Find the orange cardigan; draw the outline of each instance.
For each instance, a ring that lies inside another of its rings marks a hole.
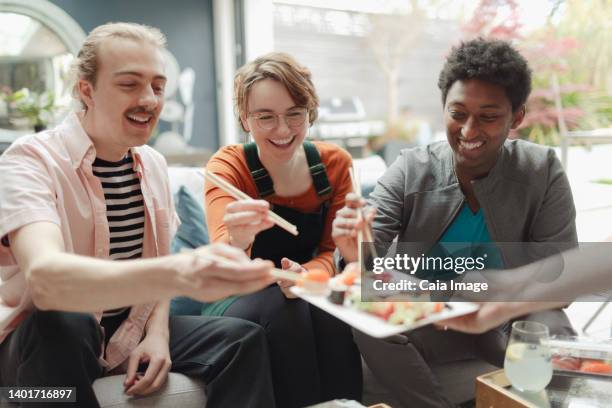
[[[352,190],[349,172],[352,160],[348,152],[335,144],[324,142],[314,142],[326,168],[327,174],[332,190],[331,202],[326,218],[322,238],[318,248],[318,255],[302,266],[307,269],[317,268],[328,271],[332,275],[336,272],[332,257],[335,246],[331,237],[332,223],[337,211],[344,206],[345,196]],[[242,191],[254,198],[258,198],[256,186],[250,174],[242,145],[230,145],[222,148],[211,158],[206,167],[206,171],[211,171],[221,176]],[[216,186],[206,182],[205,187],[205,193],[206,216],[211,242],[220,242],[229,243],[229,235],[223,221],[226,206],[235,199]],[[298,196],[290,197],[280,197],[272,195],[265,198],[272,204],[289,207],[302,212],[315,212],[323,202],[318,198],[313,184],[310,189]]]

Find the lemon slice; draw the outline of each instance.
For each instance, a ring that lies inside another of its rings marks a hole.
[[[506,358],[512,362],[516,362],[522,360],[524,356],[527,349],[528,345],[524,343],[513,343],[508,346],[506,352]]]

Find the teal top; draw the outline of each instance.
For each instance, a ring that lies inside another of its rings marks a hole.
[[[446,242],[463,243],[473,242],[482,243],[490,243],[492,242],[484,217],[483,212],[481,207],[476,213],[473,213],[468,204],[464,203],[459,212],[442,236],[439,241],[442,243]]]
[[[436,245],[428,252],[427,257],[437,256],[457,258],[462,257],[476,258],[483,257],[486,270],[487,268],[502,269],[504,266],[500,251],[495,245],[490,236],[484,217],[482,207],[474,214],[468,205],[465,201],[459,212],[443,234]],[[421,278],[446,280],[457,278],[457,274],[453,271],[441,270],[443,271],[429,271],[416,275]]]

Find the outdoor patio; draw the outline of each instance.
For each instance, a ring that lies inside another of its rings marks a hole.
[[[573,192],[577,213],[577,225],[579,242],[594,242],[612,238],[612,145],[596,145],[590,149],[580,146],[574,146],[569,149],[567,172]],[[579,332],[600,305],[600,303],[592,302],[575,302],[568,309],[568,313],[575,327]],[[609,338],[612,319],[612,306],[608,305],[602,313],[593,323],[587,333],[591,336],[601,338]],[[608,180],[608,184],[593,182],[598,180]]]

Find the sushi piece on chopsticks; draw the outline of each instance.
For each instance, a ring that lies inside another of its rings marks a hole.
[[[313,269],[303,273],[299,273],[275,268],[271,270],[271,275],[277,278],[281,279],[294,281],[298,287],[302,287],[310,293],[327,293],[328,289],[328,284],[330,277],[326,271],[318,269]]]

